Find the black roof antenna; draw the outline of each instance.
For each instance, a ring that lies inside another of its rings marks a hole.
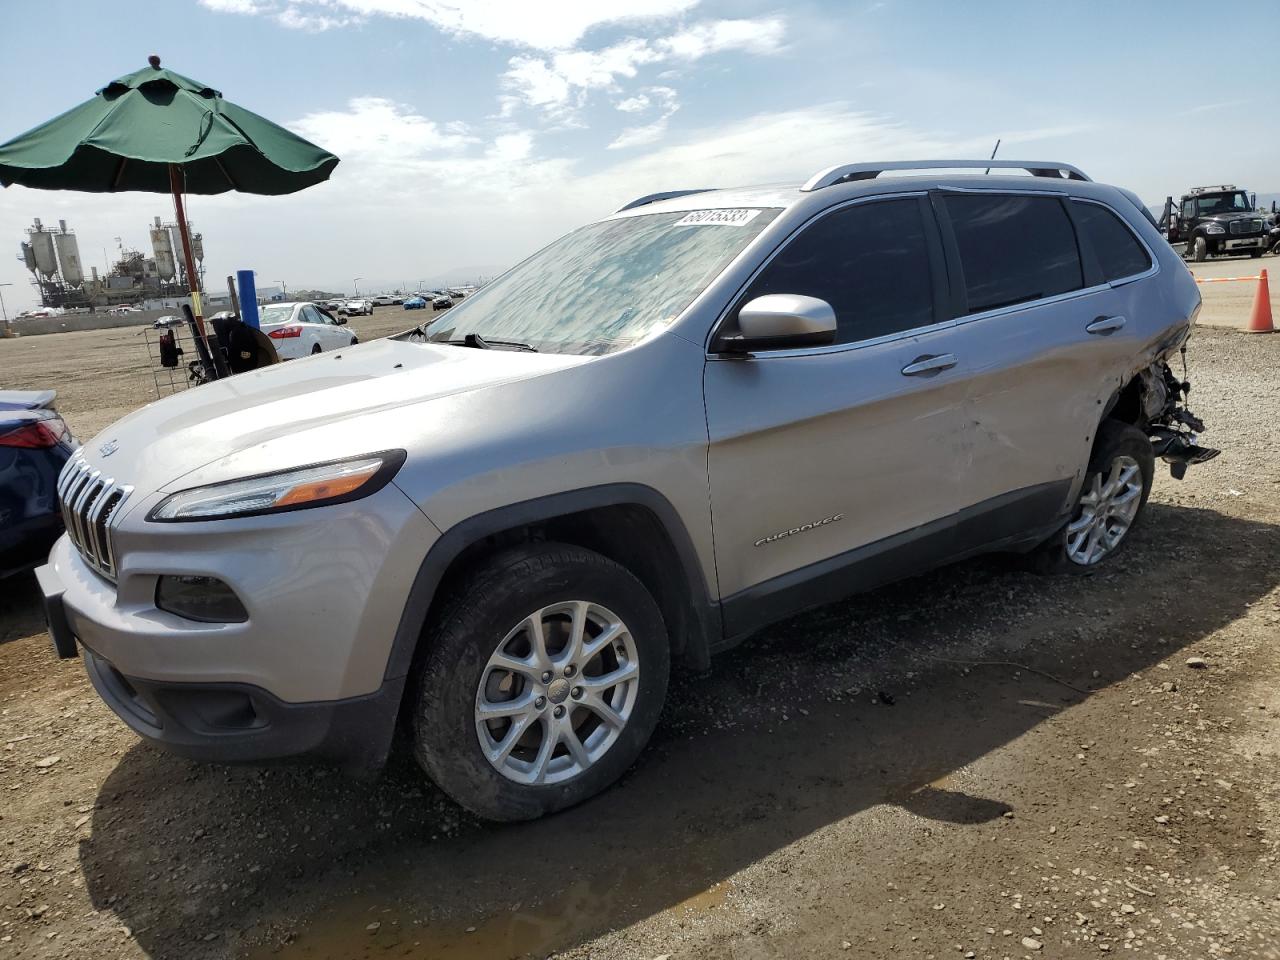
[[[986,157],[989,160],[996,160],[996,151],[1000,150],[1000,138],[996,137],[996,146],[991,147],[991,156]],[[991,173],[991,168],[987,167],[987,173]]]

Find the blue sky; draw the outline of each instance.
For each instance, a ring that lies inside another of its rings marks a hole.
[[[715,0],[135,0],[124,7],[87,0],[5,3],[0,38],[0,141],[9,138],[86,98],[110,79],[143,66],[148,54],[330,149],[343,159],[330,182],[288,198],[192,197],[192,219],[205,234],[210,277],[251,266],[264,286],[282,278],[292,287],[383,288],[466,270],[506,265],[579,223],[603,215],[638,194],[671,188],[802,179],[827,164],[853,160],[985,155],[1002,136],[1001,156],[1067,160],[1099,179],[1129,186],[1153,203],[1190,185],[1228,180],[1264,193],[1280,190],[1280,135],[1273,75],[1280,6],[1275,0],[1243,0],[1214,17],[1193,2],[1019,2]],[[164,196],[96,196],[10,188],[0,192],[0,272],[7,305],[31,306],[30,276],[14,258],[30,218],[67,219],[80,236],[83,261],[102,268],[122,236],[127,245],[145,246],[149,218],[172,213]]]

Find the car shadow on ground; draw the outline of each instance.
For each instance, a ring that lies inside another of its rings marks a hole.
[[[0,579],[0,644],[45,631],[45,623],[34,573],[29,570]]]
[[[709,674],[677,679],[655,742],[618,787],[571,811],[531,824],[495,825],[476,822],[438,794],[403,756],[378,781],[359,782],[313,767],[223,768],[188,763],[141,744],[126,753],[100,789],[91,835],[80,851],[84,877],[95,907],[112,911],[152,956],[224,956],[235,953],[307,957],[545,956],[658,913],[693,903],[731,875],[828,825],[885,803],[920,817],[962,825],[987,823],[1011,810],[1005,797],[970,795],[948,776],[1108,685],[1175,653],[1240,616],[1279,582],[1280,527],[1230,518],[1212,511],[1154,504],[1126,552],[1093,576],[1036,578],[1001,557],[965,563],[794,618],[717,659]],[[1058,678],[1014,667],[954,661],[1015,661]]]

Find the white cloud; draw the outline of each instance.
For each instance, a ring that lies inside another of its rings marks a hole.
[[[656,142],[664,137],[668,129],[669,119],[680,107],[675,89],[663,86],[656,86],[648,88],[630,101],[624,101],[616,106],[620,110],[624,110],[624,105],[636,101],[642,101],[642,105],[626,112],[637,112],[645,110],[652,104],[660,105],[662,113],[657,119],[645,124],[624,129],[617,137],[607,145],[607,149],[614,150],[641,146]]]
[[[360,23],[362,18],[350,16],[330,16],[325,14],[306,12],[306,7],[290,6],[279,11],[275,17],[280,25],[292,29],[320,32]]]
[[[733,50],[756,54],[771,54],[781,50],[785,27],[783,21],[777,17],[754,19],[720,20],[696,24],[656,42],[655,46],[671,59],[695,60],[711,54]]]
[[[900,159],[943,155],[967,148],[964,140],[924,134],[904,124],[853,109],[847,103],[835,102],[788,111],[757,114],[700,131],[698,135],[628,159],[578,181],[578,189],[602,195],[602,203],[617,206],[637,195],[667,189],[694,187],[724,187],[763,182],[801,182],[825,166],[862,159]]]
[[[621,112],[634,113],[642,112],[649,108],[650,102],[649,98],[643,94],[638,95],[621,100],[615,104],[615,108]]]
[[[373,155],[384,163],[404,163],[432,154],[459,150],[479,141],[468,133],[465,124],[453,123],[442,126],[416,113],[410,108],[380,97],[361,97],[350,100],[346,111],[322,111],[306,115],[292,126],[299,134],[347,160]]]
[[[621,92],[620,80],[636,78],[641,67],[672,61],[688,63],[713,54],[734,51],[756,54],[770,54],[781,50],[785,27],[781,18],[770,18],[708,21],[689,26],[670,35],[652,40],[632,37],[596,51],[579,49],[556,52],[547,57],[522,55],[511,58],[501,81],[506,94],[502,102],[502,115],[512,116],[520,104],[541,110],[554,119],[563,120],[583,105],[592,91]]]
[[[1190,107],[1182,111],[1182,115],[1192,115],[1200,113],[1212,112],[1251,103],[1253,101],[1249,99],[1237,99],[1212,103],[1208,103]]]
[[[270,12],[270,5],[262,0],[199,0],[200,5],[215,12],[240,14],[244,15]]]
[[[569,160],[535,158],[535,133],[527,130],[506,130],[487,142],[462,121],[439,123],[415,112],[412,108],[381,97],[363,97],[350,100],[345,110],[320,111],[306,115],[288,126],[303,136],[339,155],[342,161],[331,182],[333,187],[359,205],[399,207],[406,193],[430,192],[447,187],[467,186],[469,190],[505,192],[515,183],[525,183],[566,170]]]
[[[575,45],[590,30],[599,26],[669,19],[692,9],[700,0],[557,0],[550,4],[524,0],[484,0],[478,3],[461,0],[199,0],[205,7],[220,12],[273,15],[283,26],[310,29],[325,29],[375,16],[421,20],[455,36],[472,37],[546,51],[565,49]]]
[[[668,118],[665,116],[651,123],[624,129],[616,138],[607,145],[607,149],[614,150],[646,145],[656,142],[664,137],[668,127]]]

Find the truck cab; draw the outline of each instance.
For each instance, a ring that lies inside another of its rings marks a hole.
[[[1248,254],[1256,259],[1266,250],[1266,235],[1263,216],[1255,210],[1254,196],[1231,184],[1192,188],[1181,200],[1168,225],[1168,238],[1171,243],[1185,242],[1184,258],[1202,263],[1207,257]]]

